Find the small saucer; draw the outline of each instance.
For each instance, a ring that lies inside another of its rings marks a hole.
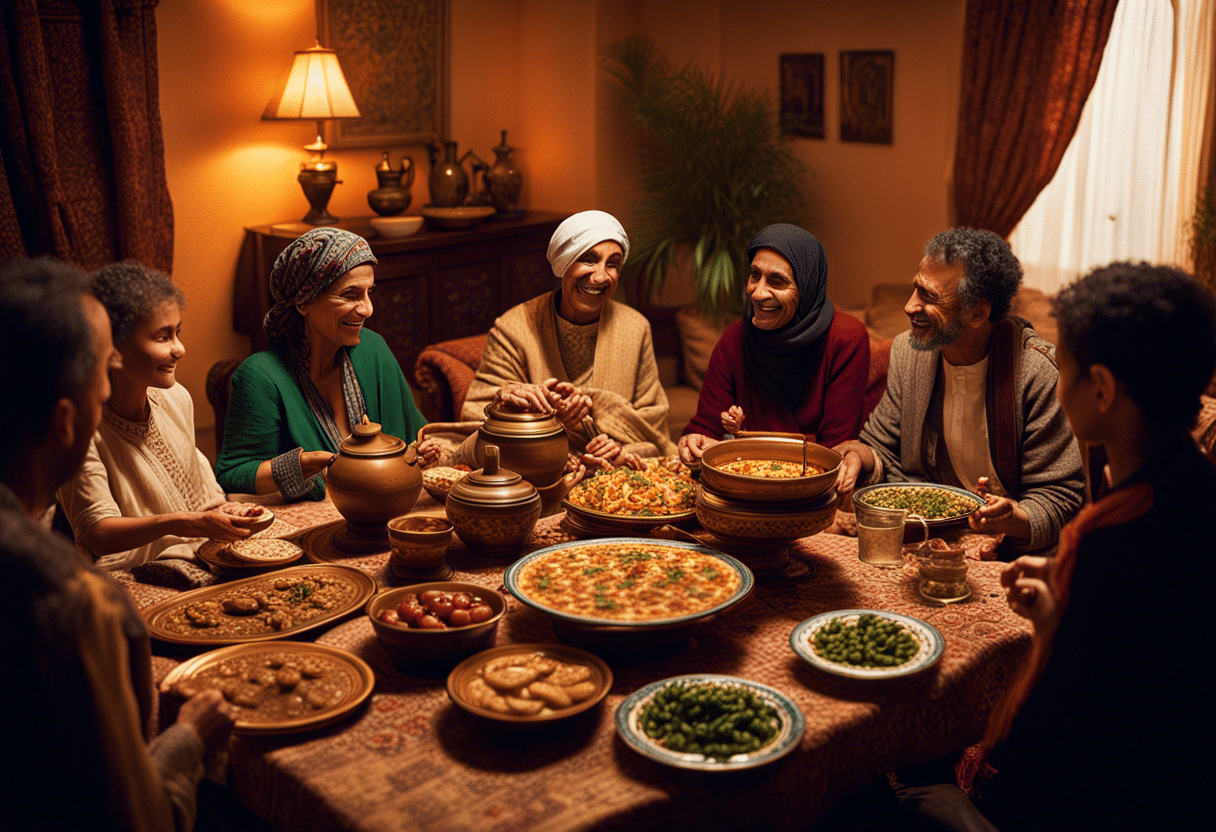
[[[965,585],[965,592],[959,595],[948,597],[939,597],[925,593],[925,585],[930,582],[923,579],[918,579],[917,584],[917,592],[921,599],[931,604],[940,605],[949,605],[963,602],[969,599],[972,595],[972,591],[969,585]]]

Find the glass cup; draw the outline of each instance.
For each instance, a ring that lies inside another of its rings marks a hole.
[[[902,561],[905,521],[912,520],[919,521],[924,528],[926,539],[928,535],[928,527],[919,515],[911,514],[905,509],[878,508],[854,501],[857,523],[859,550],[859,557],[862,562],[882,568],[898,567]]]

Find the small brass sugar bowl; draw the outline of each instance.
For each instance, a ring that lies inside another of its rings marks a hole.
[[[340,444],[338,457],[326,473],[327,491],[335,507],[346,521],[346,527],[335,535],[335,546],[349,553],[381,552],[388,548],[387,524],[390,519],[406,514],[412,509],[421,491],[422,479],[415,447],[394,436],[383,434],[379,423],[365,422],[353,426],[352,434]]]
[[[516,472],[499,467],[499,447],[490,443],[484,448],[485,467],[473,472],[452,486],[445,505],[446,513],[457,534],[473,554],[491,557],[519,556],[521,544],[534,527],[541,514],[541,498],[535,487]]]

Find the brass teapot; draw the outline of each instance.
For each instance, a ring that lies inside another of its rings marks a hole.
[[[335,537],[336,546],[348,552],[368,552],[388,549],[387,523],[390,519],[406,514],[412,509],[421,491],[422,478],[415,445],[408,446],[402,439],[382,433],[380,423],[364,422],[353,426],[352,434],[340,444],[338,457],[326,472],[327,491],[335,507],[346,521],[346,528]]]
[[[517,473],[538,489],[553,485],[562,477],[569,450],[565,428],[555,415],[530,412],[519,412],[497,407],[492,403],[484,408],[485,420],[480,422],[432,423],[422,428],[419,433],[419,441],[432,432],[453,432],[467,435],[477,431],[474,453],[478,467],[485,467],[485,449],[488,444],[499,447],[501,466]]]

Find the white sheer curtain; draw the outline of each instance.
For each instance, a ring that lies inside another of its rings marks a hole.
[[[1193,206],[1203,111],[1193,112],[1198,95],[1206,95],[1211,69],[1203,70],[1201,56],[1211,55],[1212,0],[1122,0],[1118,6],[1098,77],[1074,137],[1057,172],[1009,238],[1026,271],[1026,285],[1052,294],[1091,268],[1115,260],[1143,260],[1185,265],[1185,226]],[[1179,187],[1184,179],[1190,190]],[[1175,28],[1175,4],[1179,25]]]

